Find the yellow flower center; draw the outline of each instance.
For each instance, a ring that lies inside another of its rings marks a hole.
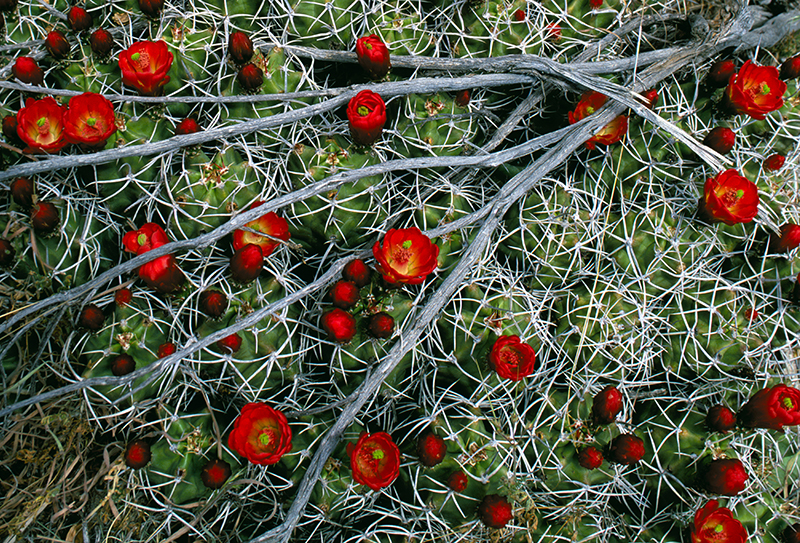
[[[371,44],[367,42],[366,44],[365,42],[365,47],[370,50],[373,48]]]
[[[383,459],[385,455],[384,451],[380,450],[381,449],[377,449],[372,452],[372,458],[375,460],[379,460]]]
[[[141,53],[135,53],[131,55],[131,60],[135,61],[134,62],[138,61],[141,55],[139,54]]]
[[[362,105],[357,108],[357,111],[359,115],[363,117],[369,115],[370,111],[367,107]]]
[[[145,234],[140,234],[137,239],[138,244],[141,246],[145,245],[146,244],[147,238]]]
[[[786,409],[793,409],[793,403],[791,399],[787,397],[784,397],[782,401],[783,404]]]
[[[770,88],[766,83],[762,83],[762,87],[761,91],[762,95],[766,95],[770,93]]]
[[[41,117],[41,118],[37,120],[36,124],[38,125],[36,126],[43,127],[47,122],[47,121],[46,117]]]
[[[595,109],[593,107],[589,106],[586,108],[587,114],[592,115],[595,111]]]
[[[411,240],[407,240],[402,243],[402,247],[405,249],[410,249],[412,245],[412,241]]]
[[[271,437],[270,432],[264,431],[266,432],[262,432],[259,436],[259,441],[264,447],[268,446],[271,440]]]
[[[716,533],[720,533],[723,532],[724,528],[725,527],[721,524],[717,524],[719,525],[715,526],[714,530]]]
[[[92,117],[91,117],[87,119],[86,123],[89,127],[93,127],[96,123],[96,118]]]

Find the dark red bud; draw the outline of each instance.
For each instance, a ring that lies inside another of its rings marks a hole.
[[[468,89],[460,90],[456,95],[455,100],[456,105],[460,107],[466,107],[470,102],[470,93]]]
[[[91,28],[93,21],[92,16],[84,8],[77,6],[73,6],[68,13],[68,24],[73,31],[79,32]]]
[[[764,160],[764,167],[768,170],[772,171],[776,171],[780,170],[783,166],[785,162],[785,156],[777,153],[776,153]]]
[[[370,318],[368,327],[371,334],[378,339],[386,339],[391,337],[394,333],[395,321],[392,316],[384,312],[380,312],[371,316]]]
[[[517,9],[514,13],[514,20],[518,22],[521,22],[526,20],[526,12],[521,9]]]
[[[0,267],[9,267],[13,264],[16,254],[16,252],[11,242],[4,238],[0,238]]]
[[[44,71],[39,67],[37,62],[31,57],[22,56],[16,58],[12,70],[13,75],[20,81],[27,84],[40,86],[43,85],[44,77]]]
[[[791,251],[800,245],[800,226],[793,223],[786,223],[780,227],[780,236],[771,233],[769,247],[769,251],[773,253],[783,253]]]
[[[132,292],[126,288],[122,288],[117,290],[115,294],[115,302],[118,307],[124,307],[130,304],[132,300]]]
[[[70,52],[70,45],[63,33],[58,30],[54,30],[49,32],[45,40],[45,46],[50,56],[57,60],[61,60],[67,58]]]
[[[177,351],[177,347],[171,342],[167,342],[160,345],[157,350],[157,356],[159,359],[164,358],[173,354]]]
[[[34,231],[39,234],[48,234],[53,232],[58,227],[60,220],[59,211],[53,203],[45,201],[38,201],[31,209],[31,221]]]
[[[715,405],[709,409],[706,419],[706,425],[710,431],[716,432],[725,433],[735,428],[737,421],[736,414],[730,409],[722,405]]]
[[[341,309],[347,310],[356,305],[360,298],[359,289],[355,284],[349,281],[339,280],[332,288],[329,294],[332,301],[333,305]]]
[[[224,315],[228,307],[228,301],[226,295],[217,290],[211,289],[201,292],[199,299],[199,310],[206,315],[213,319],[217,319]]]
[[[186,118],[177,125],[175,129],[175,135],[182,135],[195,133],[201,130],[201,129],[196,120],[192,118]]]
[[[201,479],[204,485],[211,489],[217,489],[221,488],[231,475],[231,469],[228,463],[220,459],[213,459],[204,465],[201,472]]]
[[[240,349],[243,341],[240,335],[236,333],[228,336],[217,341],[216,344],[219,350],[224,353],[234,354]]]
[[[247,64],[251,59],[254,53],[254,48],[251,39],[244,33],[240,31],[235,31],[230,35],[228,45],[228,50],[231,58],[235,64],[239,66]]]
[[[654,108],[658,101],[659,97],[658,91],[655,89],[651,89],[643,93],[643,97],[647,100],[647,105],[650,109]]]
[[[143,440],[136,440],[128,443],[124,456],[126,465],[133,469],[140,469],[147,465],[151,458],[150,444]]]
[[[593,446],[587,446],[580,450],[578,454],[578,462],[583,468],[591,470],[597,469],[601,466],[604,459],[601,451]]]
[[[29,210],[34,205],[34,184],[31,179],[24,177],[14,179],[10,186],[11,195],[14,202],[25,210]]]
[[[794,79],[800,77],[800,56],[795,56],[784,61],[781,66],[780,71],[780,78],[786,80],[790,79]]]
[[[454,491],[459,493],[464,491],[468,484],[469,480],[466,474],[463,471],[459,470],[454,472],[449,476],[448,481],[448,487]]]
[[[94,332],[99,331],[103,326],[105,318],[103,311],[96,304],[88,304],[83,307],[79,316],[78,323],[78,327]]]
[[[724,127],[714,127],[706,136],[703,141],[704,145],[718,152],[719,154],[724,155],[730,152],[734,146],[735,142],[735,134],[731,129]]]
[[[256,244],[246,244],[236,251],[232,257],[230,263],[230,268],[233,279],[237,282],[246,284],[255,280],[260,274],[263,268],[264,261],[262,248]]]
[[[17,130],[17,119],[16,115],[8,115],[3,117],[2,126],[3,133],[5,138],[8,143],[16,143],[20,142]]]
[[[369,283],[371,275],[371,270],[361,259],[354,259],[347,264],[343,270],[343,275],[344,279],[353,283],[358,287],[361,288],[365,286]]]
[[[513,511],[511,505],[504,496],[496,494],[491,494],[484,497],[478,508],[478,516],[485,526],[492,528],[502,528],[513,519]]]
[[[90,47],[93,53],[99,57],[102,58],[109,56],[114,45],[114,39],[110,32],[102,28],[99,28],[92,33],[89,40]]]
[[[339,308],[335,308],[323,314],[321,320],[322,326],[328,334],[328,337],[332,340],[341,343],[346,343],[352,340],[355,335],[357,330],[355,317]]]
[[[123,353],[112,358],[110,365],[111,372],[115,376],[123,376],[132,373],[136,368],[135,360],[129,355]]]
[[[263,70],[252,63],[248,63],[241,67],[237,75],[237,82],[246,90],[250,91],[259,88],[263,82]]]
[[[141,11],[147,16],[151,18],[158,18],[160,14],[163,9],[164,1],[162,0],[138,0],[138,4]]]
[[[610,424],[615,421],[617,416],[621,411],[623,406],[622,401],[622,396],[618,389],[611,385],[608,385],[593,398],[592,413],[593,424],[604,425]]]
[[[419,438],[417,442],[416,449],[421,463],[428,467],[432,467],[442,462],[447,452],[447,448],[444,439],[433,432],[429,430],[423,433]]]
[[[644,457],[645,451],[644,441],[640,438],[631,434],[621,434],[612,440],[608,447],[608,451],[605,457],[610,461],[615,463],[628,465],[638,462]]]
[[[731,60],[720,60],[713,64],[707,75],[707,81],[710,86],[717,88],[726,87],[728,84],[731,77],[736,71],[736,64]]]

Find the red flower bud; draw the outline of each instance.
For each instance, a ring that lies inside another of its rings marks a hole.
[[[368,36],[364,36],[358,39],[356,45],[356,50],[358,61],[361,66],[369,75],[372,80],[379,80],[386,76],[391,67],[390,56],[389,52],[386,46],[379,36],[373,34]]]
[[[34,200],[34,184],[31,179],[24,177],[14,179],[10,186],[11,195],[14,202],[21,207],[27,210],[33,206]]]
[[[701,480],[703,488],[714,494],[730,496],[737,495],[745,489],[748,476],[743,464],[739,459],[731,458],[712,460],[705,469],[701,471]]]
[[[228,300],[225,294],[217,290],[210,289],[202,292],[199,297],[198,309],[210,318],[215,319],[222,317],[225,313],[228,307]]]
[[[750,428],[764,428],[778,430],[782,430],[784,426],[795,426],[800,424],[800,389],[780,384],[773,387],[769,387],[761,390],[752,396],[748,402],[743,406],[738,415],[739,422],[742,426]]]
[[[164,358],[173,354],[177,351],[176,347],[172,342],[168,342],[160,345],[157,350],[157,356],[159,359]]]
[[[117,290],[114,297],[116,305],[119,307],[124,307],[129,305],[132,300],[132,292],[126,288],[122,288]]]
[[[709,222],[723,222],[728,225],[751,222],[757,214],[759,201],[758,189],[753,183],[733,169],[719,173],[716,177],[707,179],[704,186],[704,196],[700,199],[698,215]]]
[[[204,485],[211,489],[217,489],[221,488],[231,475],[231,469],[228,463],[220,459],[213,459],[204,465],[201,472],[201,479]]]
[[[141,11],[147,16],[151,18],[158,18],[163,9],[164,1],[162,0],[138,0],[138,4]]]
[[[658,101],[659,97],[658,91],[655,89],[651,89],[643,93],[643,97],[647,100],[647,108],[653,109]]]
[[[93,22],[92,16],[84,8],[77,6],[73,6],[68,13],[68,19],[67,17],[68,24],[72,30],[78,32],[89,29],[92,26]]]
[[[781,66],[780,73],[780,78],[785,80],[792,79],[796,78],[800,76],[800,56],[795,56],[784,61]]]
[[[786,223],[780,227],[780,236],[776,236],[773,232],[770,236],[769,251],[772,253],[782,253],[791,251],[800,245],[800,226],[792,223]]]
[[[711,86],[715,88],[721,88],[727,86],[731,77],[736,73],[736,64],[731,60],[721,60],[714,63],[709,70],[706,81]]]
[[[111,359],[110,366],[111,371],[114,376],[123,376],[132,373],[136,368],[135,360],[129,354],[119,354]]]
[[[140,469],[147,465],[151,459],[151,452],[149,443],[143,440],[136,440],[129,443],[126,448],[124,456],[125,464],[132,469]]]
[[[631,434],[621,434],[612,440],[608,447],[606,457],[610,461],[615,463],[629,465],[639,462],[643,457],[645,453],[644,441],[640,438]]]
[[[464,491],[468,485],[469,480],[466,474],[462,470],[457,470],[450,475],[448,479],[448,487],[454,491],[459,493]]]
[[[19,137],[17,132],[17,128],[18,124],[16,115],[8,115],[3,117],[2,126],[3,133],[8,143],[16,143],[21,141]]]
[[[706,425],[710,431],[716,432],[725,433],[735,428],[737,421],[736,415],[732,410],[722,405],[715,405],[709,409],[706,419]]]
[[[596,9],[602,6],[603,2],[603,0],[589,0],[590,7],[593,7],[591,8]]]
[[[471,99],[470,95],[470,91],[466,89],[459,91],[456,95],[454,101],[460,107],[465,107],[469,104]]]
[[[597,469],[601,466],[604,459],[601,451],[593,446],[587,446],[580,450],[578,454],[578,462],[583,468],[591,470]]]
[[[365,286],[369,283],[371,276],[371,270],[361,259],[354,259],[345,266],[342,273],[344,279],[353,283],[360,288]]]
[[[14,65],[12,67],[12,72],[15,77],[22,82],[33,85],[42,86],[44,78],[44,72],[33,58],[25,56],[21,56],[16,58]]]
[[[785,156],[777,153],[776,153],[764,160],[764,167],[768,170],[772,171],[776,171],[780,170],[783,166],[785,162]]]
[[[254,47],[250,38],[244,33],[240,31],[236,31],[230,34],[228,45],[228,51],[231,58],[235,64],[240,66],[249,63],[254,53]]]
[[[512,507],[505,497],[497,494],[489,494],[484,497],[478,508],[478,517],[487,527],[494,528],[502,528],[514,518]]]
[[[109,56],[114,45],[113,37],[110,32],[102,28],[100,28],[91,33],[89,41],[90,47],[93,53],[99,57],[102,58]]]
[[[378,339],[388,339],[393,335],[394,331],[395,321],[392,316],[384,312],[380,312],[371,316],[370,318],[368,327],[371,334]]]
[[[366,146],[371,145],[379,139],[387,119],[384,100],[379,95],[365,88],[349,101],[347,109],[347,115],[351,136],[357,144]]]
[[[521,9],[517,9],[514,13],[513,16],[515,21],[518,22],[522,22],[526,20],[526,15],[525,11]]]
[[[346,343],[352,340],[357,331],[355,318],[349,313],[338,308],[336,308],[326,312],[322,315],[321,322],[323,329],[327,332],[329,339],[341,343]]]
[[[175,129],[175,136],[195,133],[200,131],[201,129],[199,125],[195,119],[191,118],[186,118],[177,125]]]
[[[57,29],[49,32],[45,40],[45,46],[50,56],[57,60],[61,60],[67,58],[70,52],[70,45],[63,33]]]
[[[264,261],[263,252],[260,246],[256,244],[249,243],[236,250],[230,261],[230,267],[232,278],[237,282],[245,284],[254,281],[260,274],[263,268]]]
[[[557,43],[561,41],[562,37],[562,30],[559,24],[555,23],[548,23],[545,27],[545,39],[552,42]]]
[[[425,466],[432,467],[442,462],[447,452],[447,448],[444,439],[430,430],[426,430],[418,439],[416,447],[420,462]]]
[[[747,531],[739,521],[733,517],[732,513],[729,509],[719,507],[718,500],[710,500],[707,504],[696,512],[690,536],[692,543],[745,543],[748,537]]]
[[[237,332],[233,334],[221,339],[216,342],[217,347],[221,352],[226,353],[233,354],[237,352],[241,347],[242,343],[242,339]]]
[[[592,413],[592,419],[595,425],[605,425],[610,424],[615,421],[617,416],[621,411],[623,406],[622,401],[622,396],[618,389],[611,385],[608,385],[593,398]]]
[[[79,316],[78,323],[78,327],[94,332],[99,331],[103,326],[105,317],[103,312],[96,304],[88,304],[83,307]]]
[[[759,315],[758,311],[751,307],[745,309],[744,314],[745,318],[750,321],[757,319]]]
[[[724,155],[730,152],[734,146],[735,142],[735,134],[731,129],[724,127],[714,127],[705,137],[702,143],[708,147],[723,155]]]
[[[354,283],[344,280],[340,280],[334,285],[329,293],[331,299],[334,306],[346,310],[356,305],[360,298],[359,289]]]
[[[0,267],[9,267],[14,261],[15,256],[16,252],[11,242],[4,238],[0,238]]]
[[[53,203],[45,201],[38,201],[31,209],[31,221],[34,231],[38,234],[50,234],[59,226],[60,219],[58,210]]]
[[[239,69],[237,76],[237,81],[241,87],[248,91],[253,91],[259,88],[263,83],[263,73],[262,69],[251,63],[247,63]]]

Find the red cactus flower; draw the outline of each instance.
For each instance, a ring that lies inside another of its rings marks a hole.
[[[512,506],[505,497],[497,494],[489,494],[484,497],[478,508],[478,517],[487,527],[499,529],[504,527],[507,523],[513,520],[514,516]]]
[[[353,283],[358,287],[361,288],[365,286],[369,283],[371,276],[371,270],[361,259],[354,259],[345,266],[342,273],[344,279]]]
[[[731,78],[736,72],[736,64],[731,60],[726,59],[715,62],[711,67],[709,71],[706,79],[709,85],[715,88],[721,88],[727,86]]]
[[[239,69],[236,79],[240,86],[247,91],[254,91],[260,87],[263,83],[263,70],[259,67],[252,63],[247,63]]]
[[[251,232],[246,230],[240,229],[235,230],[233,234],[233,248],[235,252],[247,244],[255,244],[261,247],[264,259],[268,257],[281,242],[272,239],[287,241],[291,238],[287,221],[273,212],[269,212],[257,219],[246,224],[245,227],[256,232]],[[264,201],[256,201],[251,205],[250,209],[254,209],[264,204]],[[268,235],[264,236],[259,235],[258,232]]]
[[[416,448],[419,459],[422,464],[427,467],[432,467],[442,462],[447,454],[447,447],[443,438],[437,435],[432,430],[428,430],[422,433],[417,442]]]
[[[379,139],[387,119],[386,114],[385,104],[381,96],[365,88],[349,101],[347,109],[347,115],[351,136],[357,144],[367,146],[371,145]]]
[[[53,98],[49,96],[38,100],[29,97],[26,102],[26,106],[20,109],[17,114],[17,134],[28,147],[25,152],[34,152],[54,153],[60,151],[67,143],[64,134],[63,114],[65,109]]]
[[[772,233],[770,236],[769,251],[772,253],[783,253],[791,251],[800,245],[800,226],[793,223],[787,223],[781,226],[779,236]]]
[[[125,250],[139,255],[161,246],[169,242],[168,237],[162,227],[154,223],[145,223],[139,230],[128,232],[123,236],[123,245]]]
[[[168,342],[160,345],[157,350],[157,356],[159,359],[164,358],[173,354],[178,350],[174,343]]]
[[[47,235],[53,233],[60,223],[60,218],[58,210],[52,202],[46,201],[37,201],[31,209],[31,225],[36,233],[42,235]]]
[[[114,376],[123,376],[132,373],[136,368],[136,364],[134,359],[130,355],[123,353],[113,357],[110,362],[110,370]]]
[[[514,335],[508,336],[504,335],[497,339],[494,344],[488,358],[489,365],[501,378],[518,381],[534,373],[536,366],[536,357],[534,349],[530,345],[522,342],[518,336]]]
[[[114,45],[113,37],[110,32],[102,28],[99,28],[90,35],[89,42],[92,52],[99,57],[102,58],[109,56]]]
[[[277,463],[283,455],[289,453],[292,448],[292,432],[285,415],[263,403],[247,403],[242,409],[240,414],[234,422],[234,427],[228,439],[228,446],[255,465],[269,465]]]
[[[45,47],[52,58],[56,60],[62,60],[68,57],[70,52],[70,45],[63,33],[58,30],[52,30],[47,35],[45,39]]]
[[[255,280],[260,274],[263,268],[264,261],[263,252],[260,246],[255,244],[249,243],[237,250],[231,258],[230,264],[231,275],[235,282],[246,284]]]
[[[716,432],[725,433],[735,428],[737,421],[736,414],[730,409],[722,405],[715,405],[710,408],[706,417],[706,425],[711,431]]]
[[[701,474],[701,482],[703,487],[710,492],[714,494],[730,496],[737,495],[745,489],[748,476],[743,464],[739,459],[733,458],[726,459],[716,459],[711,461]]]
[[[234,333],[219,340],[216,343],[217,348],[223,353],[234,354],[240,349],[243,342],[242,338],[238,333]]]
[[[793,79],[800,77],[800,56],[796,56],[788,59],[783,62],[781,66],[780,73],[780,78],[784,80]]]
[[[143,96],[160,96],[163,92],[163,87],[171,80],[167,73],[170,69],[173,62],[173,55],[169,50],[165,42],[161,40],[156,42],[142,41],[134,43],[127,49],[119,54],[119,66],[122,73],[123,83],[138,90]]]
[[[338,308],[335,308],[324,313],[321,318],[321,324],[327,333],[330,339],[339,343],[347,343],[352,340],[357,331],[356,320],[351,314]]]
[[[588,446],[581,449],[578,454],[578,462],[580,466],[586,469],[593,470],[598,468],[601,466],[604,459],[602,452],[593,446]]]
[[[334,306],[345,310],[349,309],[356,305],[360,298],[359,289],[355,284],[349,281],[341,280],[334,284],[334,285],[329,293],[329,296]]]
[[[782,384],[771,387],[767,387],[754,394],[747,403],[743,406],[738,415],[739,421],[743,426],[751,428],[764,428],[778,430],[782,430],[784,426],[794,426],[800,424],[800,390]]]
[[[116,132],[115,115],[112,103],[100,94],[86,92],[70,99],[69,107],[64,113],[65,138],[71,143],[81,144],[89,149],[102,149],[109,137]]]
[[[173,255],[164,255],[139,267],[139,276],[152,288],[164,294],[176,291],[183,284],[185,277],[176,263]],[[168,243],[168,239],[164,229],[154,223],[147,223],[138,230],[126,233],[123,238],[123,245],[126,251],[135,253],[137,256]]]
[[[706,135],[702,143],[708,147],[723,155],[728,153],[734,148],[736,136],[734,132],[730,129],[726,127],[715,127]]]
[[[421,284],[436,268],[438,264],[439,247],[435,244],[416,227],[404,229],[390,229],[384,237],[382,246],[379,241],[373,245],[373,255],[377,261],[376,268],[386,282],[393,284]]]
[[[734,169],[729,169],[712,178],[707,179],[704,186],[704,197],[700,199],[700,215],[710,222],[723,222],[729,225],[751,222],[758,212],[759,197],[757,186],[741,175]]]
[[[608,145],[621,141],[621,140],[627,132],[628,124],[627,116],[622,115],[617,117],[608,124],[585,143],[586,147],[591,150],[595,148],[597,143]],[[568,118],[571,125],[594,113],[604,105],[608,98],[601,93],[594,91],[587,91],[582,96],[573,113],[568,111]]]
[[[228,300],[226,295],[218,290],[214,289],[209,289],[202,292],[199,297],[198,309],[204,314],[213,319],[217,319],[224,315],[228,307]]]
[[[162,12],[164,4],[164,0],[138,0],[138,4],[141,11],[147,16],[151,18],[158,18]]]
[[[10,241],[4,238],[0,238],[0,267],[7,267],[11,266],[14,262],[16,254],[16,251]]]
[[[764,162],[764,166],[767,170],[772,171],[779,171],[783,166],[785,162],[785,156],[778,153],[775,153],[768,157]]]
[[[740,521],[734,518],[729,508],[719,507],[719,502],[711,499],[707,504],[696,512],[692,529],[690,534],[692,543],[745,543],[748,537],[748,533]]]
[[[124,456],[125,464],[132,469],[140,469],[146,466],[151,461],[151,451],[149,443],[143,440],[135,440],[127,444]]]
[[[236,65],[243,65],[249,63],[254,53],[254,47],[252,42],[248,35],[240,31],[235,31],[230,34],[228,45],[228,51],[231,58]]]
[[[448,487],[455,492],[461,493],[467,488],[469,480],[466,474],[462,470],[457,470],[452,473],[448,478]]]
[[[372,34],[358,39],[356,43],[356,50],[358,61],[361,66],[369,75],[372,80],[379,80],[386,76],[391,68],[390,55],[386,46],[379,36]]]
[[[392,336],[394,332],[395,322],[394,318],[390,315],[384,312],[381,312],[371,315],[368,326],[370,333],[375,337],[379,339],[387,339]]]
[[[771,66],[758,66],[748,60],[742,67],[737,74],[731,77],[724,95],[725,104],[729,109],[737,114],[746,114],[757,120],[763,120],[768,113],[780,109],[783,105],[783,95],[787,88],[786,83],[780,79],[778,69]]]
[[[104,314],[101,308],[95,304],[87,304],[82,309],[78,319],[78,325],[80,328],[95,332],[99,331],[103,326],[105,318]]]
[[[29,178],[25,177],[15,178],[10,185],[10,192],[14,202],[21,207],[27,210],[33,206],[35,197],[35,189],[33,181]]]
[[[119,307],[124,307],[130,304],[132,300],[132,293],[130,289],[126,288],[121,288],[115,292],[114,301],[115,299],[115,304]]]
[[[67,19],[69,27],[74,31],[79,32],[91,28],[93,21],[92,16],[83,8],[78,6],[74,6],[69,10]]]
[[[231,475],[231,469],[228,463],[220,459],[213,459],[206,463],[201,470],[201,480],[206,487],[212,489],[218,489],[222,487]]]
[[[620,464],[629,465],[639,462],[643,457],[645,453],[644,441],[640,438],[631,434],[621,434],[612,440],[608,447],[606,457],[612,462]]]
[[[175,135],[182,135],[195,133],[201,131],[201,128],[195,119],[191,118],[186,118],[177,125],[175,129]]]
[[[621,411],[623,406],[622,401],[622,396],[618,389],[612,385],[608,385],[603,389],[593,398],[592,413],[592,419],[595,424],[602,425],[610,424],[615,421],[617,416]]]
[[[350,457],[350,463],[353,479],[358,483],[366,486],[373,490],[378,490],[388,486],[399,476],[400,458],[399,449],[387,432],[379,432],[371,434],[364,432],[355,445],[348,444],[347,451]]]

